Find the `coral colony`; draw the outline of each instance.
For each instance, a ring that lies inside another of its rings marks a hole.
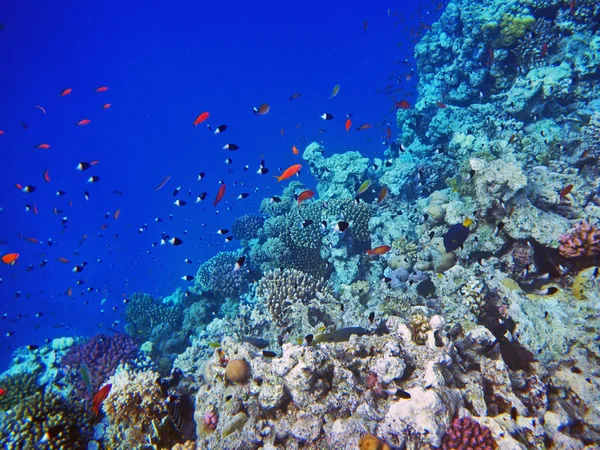
[[[194,269],[193,282],[164,299],[140,293],[126,299],[126,334],[57,339],[39,348],[17,350],[10,369],[0,377],[0,441],[5,448],[317,449],[466,449],[591,448],[600,441],[600,385],[598,335],[600,327],[600,194],[599,190],[600,124],[600,7],[596,0],[485,1],[453,0],[415,47],[419,91],[415,102],[397,101],[398,136],[391,141],[384,158],[369,159],[357,151],[331,150],[316,142],[299,151],[303,167],[317,183],[311,188],[296,180],[283,180],[255,213],[238,217],[230,227],[241,248],[217,254]]]

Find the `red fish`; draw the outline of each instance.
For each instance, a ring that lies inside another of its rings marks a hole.
[[[548,48],[548,42],[544,43],[541,49],[541,51],[540,56],[543,57],[547,54]]]
[[[213,200],[213,205],[215,208],[217,204],[221,201],[225,194],[226,190],[226,185],[224,184],[223,183],[220,187],[216,197],[214,201]]]
[[[71,88],[67,88],[63,90],[60,95],[62,96],[60,97],[63,97],[72,93],[72,89]]]
[[[50,171],[46,170],[43,175],[46,182],[50,182],[50,179],[49,172]]]
[[[4,255],[3,255],[1,259],[4,264],[10,265],[14,265],[19,257],[20,255],[17,253],[9,253]]]
[[[490,47],[489,49],[488,47],[488,61],[486,62],[486,66],[489,67],[491,67],[494,61],[495,54],[494,53],[494,49]]]
[[[298,155],[299,154],[299,150],[297,149],[295,145],[292,146],[292,151],[294,155]]]
[[[436,105],[440,108],[442,109],[446,108],[446,105],[440,101],[436,101]]]
[[[394,101],[396,109],[409,109],[410,107],[410,103],[406,100],[403,100],[399,101]]]
[[[573,15],[575,13],[576,5],[576,0],[571,0],[570,3],[570,13]]]
[[[4,396],[2,395],[6,394],[7,391],[5,389],[1,388],[0,389],[0,396]]]
[[[33,212],[36,216],[38,213],[38,211],[36,203],[34,201],[33,206]]]
[[[92,409],[97,416],[99,413],[100,406],[107,397],[111,389],[112,385],[111,384],[107,384],[100,388],[94,396],[92,400]]]
[[[379,204],[381,204],[387,195],[388,193],[388,188],[384,186],[381,190],[378,197],[377,202]]]
[[[299,172],[302,166],[299,164],[295,164],[286,169],[280,176],[275,176],[276,179],[277,177],[278,182],[280,182],[291,177]]]
[[[205,121],[210,117],[210,113],[208,112],[203,112],[195,119],[193,123],[194,127],[195,127],[199,124]]]
[[[56,260],[64,264],[68,264],[69,262],[69,260],[63,257],[59,257],[55,259],[58,259]]]
[[[559,194],[560,198],[560,199],[564,199],[572,190],[574,186],[571,184],[569,184],[561,190]]]
[[[66,292],[66,294],[68,297],[72,297],[73,293],[73,288],[71,287],[70,286]]]
[[[374,127],[372,124],[362,124],[364,125],[360,125],[357,129],[357,131],[360,131],[370,129]]]
[[[285,131],[283,127],[281,127],[280,130],[280,135],[282,138],[285,134]]]
[[[167,176],[166,176],[154,190],[155,192],[159,190],[163,187],[164,187],[166,183],[170,180],[171,176],[169,175]]]
[[[92,121],[89,119],[82,119],[76,123],[76,126],[84,126],[90,123]]]
[[[311,190],[306,190],[302,192],[301,192],[298,197],[298,206],[302,202],[313,197],[314,196],[314,192]]]
[[[258,107],[254,107],[253,109],[253,113],[256,115],[266,115],[270,110],[270,105],[266,103],[265,103],[263,104],[262,104]]]
[[[50,145],[46,143],[43,143],[39,144],[34,148],[39,149],[49,149],[50,147]]]
[[[345,123],[345,130],[348,132],[350,130],[352,123],[352,122],[350,118],[348,118]]]
[[[119,219],[119,217],[121,213],[121,209],[120,208],[116,210],[114,214],[114,218],[115,220]]]
[[[0,135],[3,135],[4,134],[4,130],[0,130]]]
[[[108,90],[109,88],[106,86],[101,86],[97,88],[96,87],[95,92],[104,92]]]
[[[39,239],[32,237],[25,237],[24,240],[31,243],[38,244],[40,243]]]
[[[111,104],[109,103],[107,103],[102,106],[103,109],[107,109],[111,107]]]
[[[370,256],[377,255],[381,255],[385,254],[391,250],[391,247],[388,245],[382,245],[373,249],[367,250],[367,254],[372,255]]]

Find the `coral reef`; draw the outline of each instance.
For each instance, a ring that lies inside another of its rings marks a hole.
[[[233,271],[234,267],[237,261],[243,254],[241,250],[233,252],[220,252],[202,264],[196,274],[194,287],[190,290],[198,295],[209,292],[221,299],[238,296],[244,293],[247,289],[249,278],[247,270],[243,270]]]
[[[468,417],[454,419],[450,428],[444,436],[441,446],[442,450],[461,449],[486,450],[494,450],[497,446],[489,429],[482,426]]]
[[[135,293],[131,297],[125,311],[125,317],[127,322],[126,329],[129,334],[140,343],[149,340],[158,340],[160,336],[168,334],[181,325],[181,311],[179,307],[175,305],[164,303],[147,294]]]
[[[561,236],[559,250],[560,254],[566,258],[572,258],[591,257],[600,255],[600,229],[587,222],[580,222],[566,234]]]
[[[240,240],[248,240],[256,238],[260,229],[261,229],[264,223],[264,219],[262,216],[254,214],[246,214],[236,218],[233,222],[231,228],[231,232],[235,239]]]

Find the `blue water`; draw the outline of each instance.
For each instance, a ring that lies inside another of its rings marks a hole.
[[[384,156],[383,132],[388,122],[395,133],[393,99],[415,101],[416,76],[407,82],[405,75],[415,67],[411,56],[414,43],[441,12],[439,3],[427,2],[305,2],[176,2],[173,7],[162,2],[60,2],[12,0],[0,12],[0,54],[2,58],[0,76],[0,188],[0,253],[20,253],[16,266],[0,265],[0,314],[0,363],[3,368],[16,347],[66,335],[93,335],[110,327],[123,331],[123,298],[138,290],[162,297],[187,284],[180,277],[195,273],[200,263],[220,250],[237,248],[235,241],[227,244],[215,230],[230,227],[235,216],[257,211],[262,198],[280,193],[283,186],[271,176],[302,160],[290,151],[293,144],[301,150],[312,141],[323,141],[328,152],[359,150],[367,157]],[[163,232],[183,239],[183,246],[154,246]],[[226,197],[215,209],[212,204],[221,179],[227,184]],[[252,108],[266,102],[272,107],[268,115],[253,116]],[[209,121],[194,128],[192,122],[201,112],[210,111]],[[185,207],[174,206],[172,192],[181,185],[180,199],[188,201]],[[78,162],[100,161],[84,173],[74,170]],[[229,125],[224,135],[214,135],[206,126]],[[270,174],[256,175],[261,158],[266,161]],[[20,193],[16,184],[36,186],[34,194]],[[343,126],[348,113],[352,113],[353,129],[347,133]],[[221,149],[228,141],[241,147],[233,153]],[[153,190],[167,174],[172,177],[161,191]],[[380,125],[358,133],[355,128],[364,123]],[[205,190],[208,199],[196,206],[195,197]],[[299,179],[311,186],[310,174],[304,169]],[[71,272],[74,265],[88,262],[80,274]],[[404,91],[384,96],[386,85]],[[326,123],[319,116],[328,111],[336,119]],[[39,214],[25,211],[25,204],[35,204]],[[85,183],[92,174],[101,177],[96,184]],[[89,126],[74,126],[80,119],[91,119]],[[336,83],[341,86],[338,96],[329,98]],[[235,199],[242,191],[251,193],[246,200]],[[50,143],[50,149],[34,149],[40,143]],[[59,96],[66,87],[74,91],[66,97]],[[206,178],[198,184],[196,177],[203,170]],[[98,86],[108,86],[107,92],[94,92]],[[118,221],[112,216],[119,207],[122,211]],[[288,100],[293,93],[302,93],[300,99]],[[44,181],[43,171],[49,170],[50,182]],[[22,238],[37,238],[41,243],[32,243]],[[64,197],[55,196],[57,190],[67,191]],[[195,261],[192,267],[184,262],[185,257]],[[60,220],[65,216],[69,219],[65,228]],[[68,265],[56,260],[67,257]],[[53,208],[65,211],[54,215]]]

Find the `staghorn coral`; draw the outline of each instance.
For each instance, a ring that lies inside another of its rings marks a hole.
[[[275,323],[280,327],[288,326],[291,320],[289,309],[294,302],[307,303],[314,299],[324,295],[330,294],[329,289],[324,280],[315,278],[310,275],[294,269],[276,269],[269,272],[265,273],[258,283],[256,292],[257,296],[263,299]]]
[[[353,240],[355,245],[366,244],[370,243],[369,221],[372,216],[372,207],[368,203],[362,202],[356,202],[352,199],[334,199],[329,202],[328,208],[322,208],[324,211],[325,220],[329,219],[328,222],[333,222],[343,220],[349,222],[350,226],[348,232]],[[362,245],[359,250],[363,249]]]
[[[462,418],[455,418],[452,423],[451,427],[444,436],[441,449],[444,450],[492,450],[497,448],[496,443],[492,436],[489,428],[480,425],[468,417]]]
[[[92,395],[105,383],[106,379],[114,373],[118,365],[130,362],[135,356],[138,348],[132,338],[125,334],[107,335],[100,334],[92,337],[83,343],[75,345],[68,350],[61,360],[61,364],[67,368],[69,376],[74,379],[76,388],[80,396],[91,399],[80,373],[83,364],[88,365],[91,381]]]
[[[570,259],[591,257],[600,255],[600,229],[593,225],[585,221],[581,221],[566,234],[561,236],[559,239],[560,242],[559,251],[562,256]]]
[[[521,38],[516,46],[512,50],[517,59],[517,64],[523,69],[528,70],[536,65],[548,60],[546,54],[554,41],[553,37],[555,33],[552,22],[543,18],[539,18],[533,24],[526,34]]]
[[[0,415],[0,447],[8,449],[16,449],[31,450],[44,448],[52,450],[73,449],[85,448],[93,435],[93,416],[90,409],[85,406],[81,400],[73,399],[68,399],[48,387],[42,387],[15,405],[11,409]]]
[[[103,404],[103,409],[106,414],[109,424],[106,433],[106,441],[116,448],[150,448],[162,443],[160,448],[174,439],[174,427],[169,415],[160,386],[157,382],[159,378],[158,374],[152,371],[133,372],[128,370],[120,370],[111,377],[108,382],[112,385],[110,392]]]
[[[257,237],[259,231],[262,227],[264,223],[264,217],[254,214],[245,214],[238,217],[234,220],[231,228],[231,232],[235,239],[240,240],[249,240]]]
[[[168,305],[149,295],[135,292],[132,296],[125,310],[125,318],[127,322],[126,331],[139,342],[143,342],[152,338],[156,339],[159,334],[168,332],[179,327],[182,319],[179,307],[175,305]]]
[[[35,393],[39,388],[37,384],[37,376],[40,374],[36,372],[34,373],[24,373],[7,375],[0,378],[0,387],[6,391],[0,398],[0,411],[6,411],[24,401]]]
[[[243,254],[242,249],[234,252],[220,252],[202,264],[198,270],[195,280],[195,284],[191,291],[199,295],[211,291],[213,294],[222,299],[239,296],[247,290],[249,278],[247,270],[233,271],[236,262]]]
[[[535,22],[535,18],[530,15],[520,15],[516,16],[509,14],[504,14],[499,26],[499,36],[495,43],[499,47],[511,48],[519,39],[523,38]]]

